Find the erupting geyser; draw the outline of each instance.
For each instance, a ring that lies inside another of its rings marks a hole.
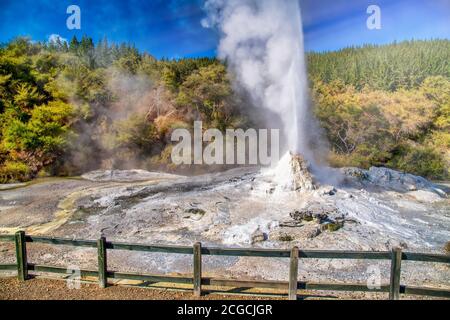
[[[274,115],[281,120],[283,140],[280,147],[282,153],[289,157],[291,153],[295,155],[300,154],[306,162],[315,168],[315,160],[310,145],[311,137],[317,131],[313,128],[315,122],[309,110],[307,78],[303,40],[302,21],[299,3],[295,0],[208,0],[205,5],[209,17],[202,22],[205,27],[217,26],[222,35],[218,51],[219,58],[226,60],[232,72],[237,78],[237,85],[244,88],[250,95],[255,105],[263,108],[267,114],[267,121],[273,121]],[[291,176],[286,178],[292,180],[292,171]],[[290,159],[295,162],[296,158]]]

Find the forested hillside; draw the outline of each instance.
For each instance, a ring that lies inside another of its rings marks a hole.
[[[387,166],[432,178],[441,179],[448,178],[450,172],[450,41],[446,40],[404,42],[383,46],[366,46],[362,48],[349,48],[337,52],[321,53],[313,53],[308,56],[310,78],[316,113],[330,140],[332,152],[330,159],[332,164],[338,166]]]
[[[29,180],[37,176],[54,175],[74,175],[97,168],[170,168],[170,135],[173,129],[181,127],[191,128],[194,120],[201,119],[206,127],[227,128],[253,125],[243,111],[249,108],[233,91],[225,66],[217,60],[208,58],[172,60],[159,60],[127,44],[111,44],[105,39],[96,44],[87,36],[79,40],[74,37],[70,42],[36,43],[28,39],[18,38],[0,47],[0,183]],[[433,178],[445,179],[449,177],[450,123],[450,41],[415,41],[377,47],[351,48],[337,52],[308,54],[308,59],[312,93],[316,113],[329,139],[331,148],[330,161],[335,166],[357,166],[384,165]]]
[[[39,175],[72,175],[98,168],[124,168],[139,167],[146,168],[169,164],[171,130],[178,127],[190,127],[195,119],[203,119],[204,125],[223,128],[237,124],[243,125],[242,117],[237,113],[225,67],[214,59],[207,58],[172,61],[158,60],[147,54],[141,54],[133,46],[109,44],[106,39],[95,45],[89,37],[83,37],[80,41],[74,37],[70,43],[32,43],[29,39],[19,38],[1,47],[0,56],[0,182],[28,180]]]
[[[360,90],[366,87],[373,89],[388,91],[396,91],[400,89],[417,89],[427,77],[436,76],[450,77],[450,40],[434,40],[432,41],[409,41],[381,46],[368,45],[363,47],[347,48],[339,51],[324,53],[309,53],[308,58],[308,64],[311,78],[326,83],[339,80],[347,85],[351,85]]]

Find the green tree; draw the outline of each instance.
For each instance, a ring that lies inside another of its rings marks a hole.
[[[4,141],[7,148],[18,151],[31,152],[34,150],[40,150],[47,153],[60,151],[65,144],[65,134],[67,134],[70,126],[70,122],[72,114],[72,107],[66,103],[53,101],[48,104],[37,107],[32,110],[30,120],[26,122],[18,120],[13,120],[4,132]]]
[[[202,115],[204,120],[209,123],[213,122],[220,129],[225,129],[232,115],[230,101],[232,92],[226,69],[222,64],[213,64],[209,66],[203,67],[193,73],[184,81],[180,88],[177,100],[178,106],[193,107]]]

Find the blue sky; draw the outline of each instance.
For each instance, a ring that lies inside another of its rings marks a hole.
[[[218,36],[215,31],[203,28],[200,23],[204,15],[202,8],[203,0],[33,0],[0,0],[0,42],[6,42],[18,35],[29,36],[34,40],[46,40],[52,34],[58,34],[67,39],[85,34],[97,40],[105,36],[111,41],[134,43],[140,50],[148,52],[158,57],[167,57],[172,58],[214,55],[218,40]],[[349,46],[371,43],[379,44],[410,39],[450,38],[450,0],[300,0],[304,25],[306,49],[310,51],[318,51],[333,50]],[[382,30],[370,30],[365,26],[368,15],[365,10],[371,4],[379,5],[382,13]],[[81,8],[81,30],[74,31],[66,29],[67,7],[74,4]]]

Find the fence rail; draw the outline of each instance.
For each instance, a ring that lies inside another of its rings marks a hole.
[[[281,289],[288,291],[289,299],[293,300],[297,299],[298,290],[345,291],[380,292],[389,293],[389,299],[398,300],[401,294],[421,295],[445,298],[450,298],[450,290],[435,288],[426,288],[403,285],[400,283],[401,267],[402,261],[432,262],[450,264],[450,255],[445,255],[403,252],[398,248],[384,252],[353,251],[309,250],[299,250],[296,246],[290,250],[202,247],[201,243],[195,243],[192,247],[186,246],[150,245],[109,242],[103,237],[97,240],[75,240],[68,239],[25,235],[22,230],[13,235],[0,235],[0,242],[15,242],[16,254],[16,264],[0,264],[0,270],[8,271],[17,270],[19,280],[24,281],[28,278],[28,271],[47,273],[68,274],[67,268],[33,264],[27,262],[27,243],[38,243],[79,247],[97,248],[98,262],[98,270],[80,270],[80,276],[98,277],[99,286],[103,288],[107,286],[107,279],[120,279],[137,280],[158,283],[172,283],[192,285],[194,294],[198,296],[202,294],[202,286]],[[367,284],[355,283],[321,283],[298,281],[298,269],[299,259],[350,259],[373,260],[391,260],[390,283],[382,285],[377,289],[368,288]],[[202,255],[217,256],[258,257],[277,258],[290,258],[289,281],[260,281],[209,278],[202,276]],[[185,254],[193,256],[193,272],[192,277],[157,275],[108,271],[107,264],[107,250],[121,250],[145,252],[155,252],[175,254]]]

